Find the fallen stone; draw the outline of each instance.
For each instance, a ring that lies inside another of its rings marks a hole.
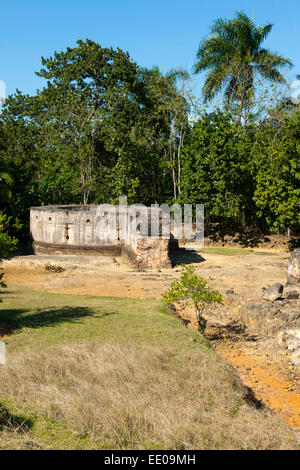
[[[277,337],[278,342],[279,346],[283,347],[289,350],[294,351],[300,349],[300,328],[295,328],[297,329],[289,329],[280,331]]]
[[[295,365],[300,365],[300,347],[299,349],[293,352],[292,357],[292,363]]]
[[[262,298],[263,300],[274,301],[281,298],[281,295],[283,291],[283,285],[279,283],[274,283],[271,287],[265,290],[262,296]]]
[[[233,289],[227,290],[223,297],[223,303],[226,305],[230,305],[234,303],[238,303],[242,301],[242,297],[239,294],[235,293]]]
[[[288,274],[287,285],[300,285],[300,248],[298,248],[293,250],[290,256],[288,268]]]
[[[299,286],[295,285],[289,285],[284,288],[284,297],[286,297],[288,299],[298,299],[300,296],[300,284]]]
[[[262,300],[247,301],[237,305],[237,312],[241,321],[247,329],[248,335],[257,335],[265,337],[272,337],[275,339],[278,333],[282,331],[300,329],[300,316],[299,301],[286,299],[283,300],[279,299],[274,302]]]

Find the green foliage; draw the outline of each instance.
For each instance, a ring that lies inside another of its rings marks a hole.
[[[12,237],[8,232],[10,228],[20,229],[20,226],[19,222],[13,223],[11,217],[8,217],[4,214],[0,212],[0,260],[6,257],[16,248],[18,241],[15,237]]]
[[[217,112],[203,114],[194,125],[191,131],[183,150],[182,165],[182,189],[181,200],[186,203],[204,203],[206,215],[211,220],[229,220],[233,219],[241,223],[254,212],[252,198],[254,187],[254,183],[249,166],[251,146],[251,131],[246,135],[241,127],[233,122],[230,116],[217,111]]]
[[[8,230],[9,226],[11,226],[11,218],[7,216],[0,212],[0,261],[5,257],[7,257],[15,248],[18,242],[16,238],[9,235]],[[0,270],[0,287],[2,288],[7,287],[3,279],[4,275],[4,271]],[[15,224],[13,224],[15,228],[20,228],[19,222]],[[0,301],[1,303],[1,298]]]
[[[252,154],[256,181],[254,199],[258,208],[258,214],[265,219],[268,225],[272,231],[279,232],[285,230],[289,232],[292,230],[296,231],[300,226],[300,111],[296,111],[292,116],[284,116],[283,122],[276,126],[272,123],[266,122],[263,128],[257,132],[255,144]]]
[[[103,47],[92,40],[80,41],[73,47],[42,60],[42,69],[37,74],[46,80],[45,87],[34,96],[24,95],[19,91],[8,97],[0,115],[0,195],[1,209],[15,220],[19,218],[23,224],[24,240],[28,235],[29,207],[49,204],[116,203],[121,195],[127,195],[129,203],[205,203],[206,222],[220,222],[223,226],[240,230],[240,226],[253,225],[263,230],[297,232],[299,227],[299,106],[280,100],[272,103],[273,109],[268,109],[263,100],[259,110],[250,107],[255,93],[252,74],[257,73],[264,80],[282,82],[278,69],[290,62],[260,47],[271,26],[259,28],[241,12],[232,20],[218,20],[213,27],[213,34],[200,45],[196,72],[207,70],[208,74],[203,93],[208,100],[225,85],[229,104],[210,113],[197,112],[188,91],[188,75],[180,69],[163,74],[158,68],[142,69],[122,50]],[[241,109],[247,117],[247,126],[235,121],[241,121]],[[9,234],[20,238],[17,227],[11,227]]]
[[[292,65],[289,60],[262,47],[262,44],[272,29],[272,23],[262,27],[257,27],[251,19],[243,12],[238,12],[233,20],[218,19],[211,28],[210,34],[200,45],[197,54],[197,62],[195,66],[195,73],[207,71],[203,92],[204,99],[208,101],[225,88],[225,96],[228,101],[239,103],[236,110],[237,121],[241,122],[243,109],[253,98],[255,90],[254,85],[255,75],[261,75],[266,81],[284,83],[284,78],[278,70],[288,65]]]
[[[47,86],[35,96],[25,96],[18,91],[7,99],[0,123],[3,134],[3,145],[0,154],[9,162],[16,185],[15,197],[23,213],[23,206],[46,204],[116,202],[121,194],[126,194],[131,202],[158,202],[160,194],[172,196],[172,171],[174,184],[178,190],[179,180],[173,156],[177,149],[181,149],[188,124],[187,119],[188,107],[182,92],[177,90],[178,77],[185,78],[184,72],[173,72],[165,76],[156,69],[150,71],[140,69],[127,53],[119,49],[105,48],[90,40],[76,42],[78,46],[55,53],[53,57],[42,59],[43,68],[37,74],[47,80]],[[36,196],[36,202],[30,200],[33,188]],[[24,204],[20,199],[24,194]],[[13,200],[13,210],[17,206]]]
[[[198,329],[202,334],[205,330],[207,321],[203,317],[204,308],[209,304],[222,303],[222,295],[216,290],[212,290],[208,285],[208,281],[196,274],[193,266],[183,266],[184,270],[179,278],[175,279],[172,283],[170,289],[162,295],[166,303],[177,302],[181,303],[186,306],[193,306],[195,310],[198,324]]]
[[[0,126],[0,202],[1,204],[5,204],[9,202],[10,201],[12,196],[11,187],[13,183],[13,179],[9,171],[8,165],[6,159],[4,159],[4,157],[1,153],[1,148],[5,147],[5,145],[3,139],[3,128],[2,130]]]
[[[145,99],[145,103],[139,116],[140,120],[135,130],[136,138],[144,155],[149,157],[144,163],[150,170],[150,179],[149,183],[152,190],[152,200],[159,203],[163,188],[163,195],[172,195],[175,201],[181,189],[181,153],[185,138],[189,130],[188,117],[190,106],[185,89],[189,78],[188,74],[181,70],[176,70],[164,75],[155,66],[151,69],[144,69],[141,74]],[[177,89],[177,81],[180,85],[180,90]]]

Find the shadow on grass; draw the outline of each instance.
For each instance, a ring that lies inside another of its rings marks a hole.
[[[0,309],[0,325],[4,323],[9,326],[10,331],[6,334],[12,334],[15,330],[19,330],[25,327],[29,328],[52,327],[66,322],[71,323],[75,323],[80,321],[80,319],[90,316],[101,318],[106,316],[115,314],[115,312],[107,312],[96,315],[93,310],[87,307],[70,307],[66,306],[66,307],[47,309],[38,309],[34,311],[23,309]]]
[[[12,432],[12,431],[17,432],[28,432],[33,426],[33,421],[22,416],[14,415],[9,412],[1,403],[0,406],[0,431],[6,430]]]

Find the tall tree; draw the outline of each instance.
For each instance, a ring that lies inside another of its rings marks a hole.
[[[11,197],[11,190],[10,188],[13,183],[13,179],[9,171],[7,163],[5,156],[5,147],[6,149],[5,141],[3,125],[1,125],[0,130],[0,201],[2,205],[6,203]]]
[[[141,84],[138,79],[137,66],[130,58],[128,54],[119,49],[105,48],[90,40],[79,41],[75,48],[68,48],[64,51],[54,53],[53,57],[42,59],[43,68],[37,74],[47,80],[47,86],[34,97],[23,97],[17,94],[7,100],[7,105],[4,111],[7,123],[15,129],[15,121],[22,122],[27,130],[32,125],[36,132],[34,152],[41,156],[38,173],[38,184],[44,195],[44,203],[62,203],[67,193],[69,201],[87,203],[91,201],[95,202],[96,192],[101,192],[100,187],[108,173],[114,180],[118,179],[116,167],[119,157],[126,153],[127,159],[131,158],[130,152],[124,148],[124,143],[128,142],[134,116],[139,110]],[[18,158],[14,150],[13,160]]]
[[[278,232],[286,231],[287,235],[299,232],[300,224],[300,109],[295,109],[293,113],[282,111],[282,118],[276,120],[268,119],[257,129],[256,136],[251,153],[252,165],[254,166],[255,182],[254,200],[257,206],[258,216],[263,218],[271,231]]]
[[[189,106],[185,88],[189,77],[186,71],[180,70],[173,70],[164,75],[156,66],[152,69],[141,69],[141,78],[144,94],[144,102],[137,125],[137,140],[144,148],[150,158],[149,165],[152,175],[150,183],[152,190],[152,199],[156,202],[161,201],[161,190],[165,191],[162,195],[171,197],[171,192],[175,201],[180,193],[181,169],[181,153],[185,137],[189,128],[188,118]],[[170,172],[172,176],[172,188],[168,184],[170,180]]]
[[[269,24],[258,28],[251,19],[243,12],[238,12],[233,20],[219,19],[212,25],[209,36],[203,40],[199,47],[196,57],[197,61],[194,68],[196,74],[205,71],[207,72],[203,90],[204,101],[210,101],[219,92],[224,90],[227,101],[233,103],[237,103],[236,117],[239,124],[243,115],[243,110],[248,101],[253,98],[255,91],[255,74],[271,82],[284,83],[285,80],[280,70],[284,67],[293,65],[289,60],[267,49],[263,48],[262,44],[272,29],[273,25]]]
[[[236,123],[232,121],[231,116],[218,111],[216,112],[202,114],[191,130],[183,150],[182,179],[180,200],[185,203],[205,203],[206,221],[215,221],[249,223],[253,213],[253,205],[252,200],[254,184],[249,167],[249,160],[252,146],[251,131],[251,125],[247,129],[247,136]]]

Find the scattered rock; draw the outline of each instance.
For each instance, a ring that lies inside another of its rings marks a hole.
[[[294,351],[300,349],[300,328],[295,328],[297,329],[289,329],[280,331],[278,335],[277,336],[278,343],[280,346],[292,351]]]
[[[293,250],[290,256],[289,261],[288,270],[288,274],[287,285],[299,285],[300,287],[300,248],[298,248]]]
[[[233,289],[227,290],[223,297],[223,303],[226,305],[230,305],[234,303],[239,303],[242,301],[242,297],[239,294],[235,293]]]
[[[300,284],[299,286],[293,285],[289,285],[284,288],[284,297],[286,297],[288,299],[298,299],[300,296]]]
[[[280,283],[274,283],[272,286],[265,290],[262,296],[263,301],[264,300],[273,301],[280,299],[283,291],[283,287],[285,287]]]
[[[298,301],[286,299],[282,300],[280,299],[275,302],[255,301],[248,301],[238,306],[238,312],[243,323],[247,328],[248,334],[253,334],[265,337],[273,337],[281,331],[290,329],[295,330],[300,329],[300,313],[298,305]]]
[[[65,270],[66,269],[61,266],[56,265],[52,264],[48,264],[44,266],[46,271],[50,271],[58,273],[64,272]]]
[[[298,349],[297,350],[293,352],[292,357],[292,363],[295,365],[300,365],[300,348]]]

